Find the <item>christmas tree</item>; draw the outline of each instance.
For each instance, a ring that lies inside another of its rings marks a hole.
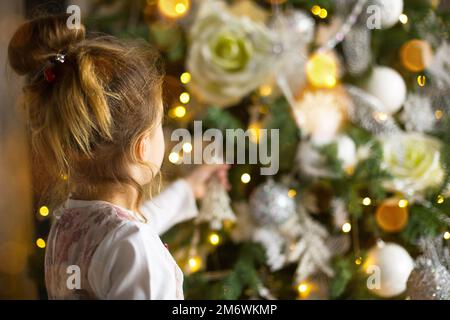
[[[262,175],[266,163],[237,163],[235,154],[229,178],[233,189],[228,193],[212,180],[207,198],[202,203],[199,219],[179,225],[164,236],[174,257],[185,272],[185,297],[193,299],[343,299],[404,298],[450,299],[448,244],[450,237],[450,186],[449,182],[450,148],[450,46],[448,39],[450,28],[450,2],[442,0],[238,0],[234,1],[198,0],[120,1],[91,1],[82,11],[90,14],[83,19],[89,30],[105,32],[122,38],[143,38],[159,49],[166,60],[165,100],[167,107],[167,163],[162,173],[170,179],[181,175],[186,168],[182,161],[196,152],[196,143],[186,143],[177,151],[170,137],[173,130],[183,128],[194,131],[195,121],[202,121],[202,131],[219,128],[225,137],[227,128],[247,131],[246,148],[259,148],[268,141],[269,149],[278,151],[278,169],[274,175]],[[430,273],[426,266],[440,267],[438,274]],[[268,133],[277,130],[278,140]]]

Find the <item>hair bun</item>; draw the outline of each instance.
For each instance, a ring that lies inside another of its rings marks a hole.
[[[24,23],[16,31],[9,44],[8,51],[8,58],[11,66],[19,75],[26,75],[37,71],[51,58],[63,50],[70,50],[70,47],[84,40],[85,36],[85,30],[83,26],[78,29],[71,29],[67,27],[67,21],[69,15],[63,14],[61,15],[55,15],[37,18]]]

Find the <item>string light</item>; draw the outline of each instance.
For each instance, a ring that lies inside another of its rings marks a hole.
[[[306,282],[302,281],[304,282],[300,282],[297,287],[297,290],[301,298],[306,298],[310,293],[311,289],[311,285]]]
[[[419,75],[417,78],[417,82],[419,86],[424,87],[426,83],[426,77],[423,75]]]
[[[408,205],[408,200],[404,199],[400,199],[402,200],[399,200],[398,205],[400,208],[406,208]]]
[[[182,147],[183,151],[187,153],[190,153],[191,152],[193,148],[192,144],[187,142],[188,143],[184,143]]]
[[[388,117],[387,113],[376,111],[374,112],[373,113],[373,117],[379,122],[383,122],[387,120],[388,118]]]
[[[188,12],[190,5],[190,0],[158,0],[158,8],[161,14],[169,18],[179,18],[183,16]]]
[[[438,195],[436,201],[439,205],[440,204],[444,203],[445,199],[443,195]]]
[[[403,24],[406,24],[408,21],[408,17],[407,15],[402,13],[399,17],[399,21]]]
[[[178,106],[174,108],[173,107],[170,111],[169,109],[169,116],[172,118],[183,118],[186,114],[186,108],[183,106]]]
[[[322,8],[320,10],[319,16],[320,18],[325,19],[328,15],[328,13],[326,9]]]
[[[347,233],[351,231],[351,224],[348,222],[347,222],[343,224],[342,227],[342,231],[345,233]]]
[[[338,67],[337,63],[336,58],[332,53],[326,52],[319,52],[312,55],[308,60],[306,66],[306,73],[309,83],[315,87],[320,88],[332,88],[336,85],[337,81],[338,73]]]
[[[209,241],[212,245],[217,246],[220,242],[220,237],[217,233],[213,232],[209,235]]]
[[[185,104],[189,103],[190,99],[190,96],[188,92],[183,92],[182,94],[181,92],[179,99],[181,103]]]
[[[250,174],[246,173],[244,173],[243,175],[242,173],[241,179],[242,183],[246,184],[250,182],[251,178]]]
[[[355,260],[355,264],[357,265],[361,265],[362,261],[362,258],[361,257],[357,257]]]
[[[39,214],[44,217],[48,216],[49,212],[49,210],[47,206],[43,206],[39,208]]]
[[[260,96],[265,97],[269,96],[271,95],[273,91],[272,86],[268,85],[263,85],[259,88],[259,92]]]
[[[66,174],[61,174],[61,178],[63,181],[67,181],[68,179],[68,175]]]
[[[314,5],[311,9],[312,14],[315,15],[319,15],[321,11],[321,10],[320,6],[316,5]]]
[[[39,237],[36,241],[37,248],[38,247],[42,249],[46,247],[46,243],[44,239],[40,238]]]
[[[172,152],[170,153],[168,158],[171,163],[175,164],[179,163],[180,159],[180,155],[179,154],[175,152]]]
[[[250,133],[250,140],[254,143],[259,143],[261,136],[261,124],[258,122],[254,122],[249,125],[248,129]]]
[[[181,83],[186,84],[190,82],[191,78],[191,74],[189,72],[185,72],[181,74],[180,79]]]
[[[189,257],[188,263],[189,271],[192,272],[197,272],[201,267],[202,262],[200,257],[198,256],[194,256],[190,258]]]
[[[288,191],[288,195],[290,198],[294,198],[297,194],[296,190],[292,189],[291,189]]]
[[[443,236],[444,239],[446,240],[450,240],[450,232],[446,231]]]
[[[365,206],[370,206],[372,202],[370,198],[369,197],[365,197],[362,201],[362,204]]]
[[[435,118],[438,120],[442,119],[443,115],[443,111],[439,109],[435,111]]]

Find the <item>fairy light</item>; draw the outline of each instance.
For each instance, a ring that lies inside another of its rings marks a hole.
[[[169,18],[179,18],[183,16],[188,12],[190,5],[190,0],[158,0],[158,8],[161,14]]]
[[[446,240],[450,240],[450,232],[448,231],[446,231],[443,236],[444,239]]]
[[[434,114],[436,119],[438,120],[442,119],[443,115],[443,111],[439,109],[437,110],[436,110]]]
[[[260,96],[265,97],[266,97],[271,95],[273,91],[272,86],[265,84],[267,85],[263,85],[259,88],[259,92]]]
[[[320,10],[319,16],[321,19],[325,19],[328,15],[328,13],[326,9],[322,8]]]
[[[319,15],[321,11],[321,10],[320,6],[316,5],[314,5],[313,7],[312,5],[311,11],[313,15]]]
[[[217,246],[220,242],[220,237],[216,232],[212,232],[209,236],[208,238],[210,243],[215,246]]]
[[[68,179],[68,175],[66,174],[61,174],[61,176],[60,176],[63,181],[67,181]]]
[[[357,257],[354,262],[355,262],[356,265],[361,265],[362,261],[362,258],[361,257]]]
[[[303,281],[299,283],[297,287],[297,290],[301,298],[306,298],[310,294],[312,287],[310,284],[304,281]]]
[[[183,92],[182,94],[181,92],[179,99],[181,103],[185,104],[189,103],[190,99],[190,96],[188,92]]]
[[[343,224],[342,227],[342,231],[345,233],[347,233],[351,231],[351,224],[348,222],[347,222]]]
[[[192,151],[193,147],[191,143],[186,142],[186,143],[183,144],[182,148],[184,152],[189,153]]]
[[[173,118],[183,118],[186,114],[186,108],[183,106],[177,106],[169,111],[169,116],[171,116]]]
[[[180,161],[180,156],[179,154],[175,152],[172,152],[170,153],[168,158],[171,163],[176,164]]]
[[[406,14],[402,13],[399,17],[399,19],[400,23],[405,24],[408,22],[408,16]]]
[[[243,175],[242,173],[241,179],[242,183],[246,184],[250,182],[251,178],[250,174],[246,173],[244,173]]]
[[[194,256],[188,259],[188,265],[190,272],[197,272],[201,267],[202,262],[200,257],[198,256]]]
[[[291,189],[288,191],[288,195],[290,198],[294,198],[297,194],[296,190],[292,189]]]
[[[445,199],[443,195],[438,195],[436,199],[436,203],[439,204],[440,204],[444,203]]]
[[[365,206],[370,206],[372,202],[372,201],[369,197],[365,197],[362,201],[362,204]]]
[[[426,77],[423,75],[419,75],[417,78],[417,82],[419,86],[424,87],[426,83]]]
[[[250,133],[250,139],[253,143],[257,143],[260,141],[261,135],[261,124],[258,122],[254,122],[250,124],[249,123],[248,129]]]
[[[36,241],[37,248],[38,247],[42,249],[44,249],[46,247],[46,243],[44,239],[40,238],[39,237]]]
[[[373,114],[373,117],[379,122],[383,122],[387,120],[388,118],[388,117],[387,113],[375,111]]]
[[[189,72],[185,72],[181,74],[180,79],[181,83],[186,84],[190,82],[191,78],[191,74]]]
[[[44,217],[48,216],[49,212],[49,210],[47,206],[43,206],[39,208],[39,214]]]
[[[408,200],[404,199],[400,199],[402,200],[399,200],[398,205],[400,208],[406,208],[408,205]]]

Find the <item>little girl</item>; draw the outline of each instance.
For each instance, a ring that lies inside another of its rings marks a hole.
[[[182,272],[158,236],[174,224],[193,217],[197,214],[195,199],[204,196],[206,181],[214,174],[226,185],[226,166],[221,165],[200,167],[184,180],[178,180],[152,201],[142,202],[148,188],[155,183],[164,156],[164,143],[161,124],[163,115],[161,88],[163,76],[157,54],[145,45],[120,41],[112,37],[100,36],[86,38],[84,29],[69,29],[66,24],[68,15],[41,17],[25,23],[15,33],[10,43],[8,52],[10,65],[18,74],[27,76],[23,97],[32,146],[35,167],[40,169],[36,181],[43,182],[46,192],[59,207],[49,236],[45,262],[46,283],[49,299],[183,299]]]

